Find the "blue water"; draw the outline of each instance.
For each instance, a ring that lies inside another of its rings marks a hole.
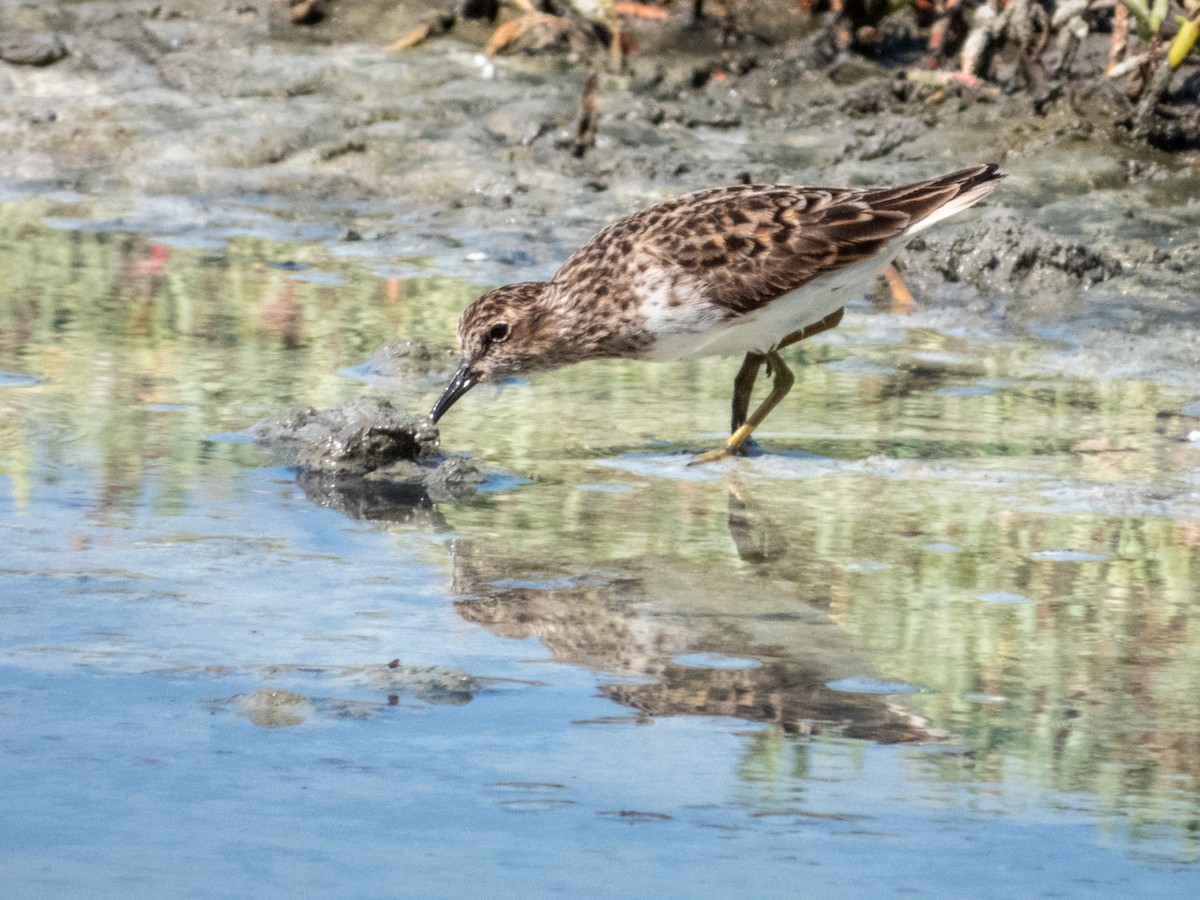
[[[410,507],[306,490],[294,472],[248,446],[216,439],[289,402],[330,403],[364,388],[335,374],[393,336],[446,335],[467,288],[433,282],[404,284],[402,304],[350,264],[334,277],[300,281],[263,261],[293,258],[290,248],[232,252],[230,281],[187,253],[156,257],[177,280],[133,277],[123,257],[114,264],[117,301],[98,311],[76,272],[18,277],[0,323],[0,368],[32,376],[0,397],[0,876],[3,897],[863,897],[1198,896],[1197,781],[1195,522],[1184,501],[1198,462],[1158,427],[1144,384],[1110,387],[1104,416],[996,362],[1017,387],[989,394],[878,387],[925,345],[852,346],[805,353],[878,354],[871,367],[799,366],[804,402],[782,411],[762,456],[701,470],[685,464],[726,414],[726,370],[588,367],[464,402],[442,432],[445,443],[519,475],[472,499]],[[1114,516],[1106,485],[1171,487],[1182,514]],[[1074,456],[1064,448],[1090,429],[1130,434],[1131,451]],[[78,306],[29,318],[27,303],[67,303],[75,290]],[[1072,501],[1056,512],[1045,490],[1063,483]],[[149,292],[156,317],[124,321]]]
[[[286,470],[250,469],[230,485],[202,485],[183,510],[165,519],[143,504],[118,529],[90,520],[82,484],[70,480],[36,490],[37,516],[4,510],[3,664],[0,670],[2,868],[8,897],[87,893],[92,896],[635,896],[869,896],[898,893],[934,896],[1194,896],[1200,877],[1170,836],[1143,836],[1132,846],[1090,797],[1037,788],[1018,773],[1001,783],[947,782],[937,776],[946,746],[884,746],[852,740],[801,741],[722,716],[680,716],[639,721],[597,691],[613,679],[583,667],[551,663],[537,641],[498,638],[456,616],[448,589],[444,537],[416,530],[397,535],[355,524],[298,497]],[[459,667],[494,680],[463,704],[431,703],[401,691],[393,704],[354,670],[397,657],[414,665]],[[311,707],[295,727],[261,728],[239,711],[238,698],[264,690],[294,691]],[[784,766],[759,772],[750,749],[764,740]]]

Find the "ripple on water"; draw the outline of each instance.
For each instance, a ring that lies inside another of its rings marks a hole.
[[[691,466],[690,462],[694,458],[693,454],[681,452],[659,454],[643,454],[631,453],[608,459],[595,460],[596,465],[640,475],[683,481],[712,481],[721,480],[724,476],[724,468],[730,465],[729,461],[702,466]]]
[[[1032,552],[1031,559],[1065,562],[1077,562],[1104,561],[1108,559],[1107,555],[1103,554],[1067,548],[1061,549],[1051,549]]]
[[[851,562],[845,564],[844,568],[848,571],[853,572],[870,572],[891,569],[893,564],[874,560],[860,560]]]
[[[894,367],[882,365],[868,358],[860,356],[850,356],[827,364],[825,368],[830,371],[861,375],[888,375],[897,371]]]
[[[538,812],[576,805],[577,801],[564,798],[539,798],[537,799],[518,799],[498,801],[500,806],[509,811],[516,812]]]
[[[164,403],[150,403],[143,406],[147,411],[168,413],[179,412],[194,412],[198,411],[198,407],[186,404]]]
[[[763,665],[760,660],[728,656],[721,654],[703,652],[699,653],[685,654],[674,657],[672,661],[685,667],[730,670],[759,668]]]
[[[504,590],[522,590],[563,591],[601,583],[600,579],[593,577],[565,577],[527,578],[508,578],[498,579],[488,582],[493,587]]]
[[[919,693],[921,689],[905,681],[879,679],[868,676],[853,676],[827,683],[826,687],[832,690],[847,693],[876,694],[908,694]]]
[[[980,594],[977,599],[982,602],[994,604],[1017,604],[1027,602],[1028,598],[1026,596],[1019,593],[999,591]]]
[[[978,384],[972,385],[949,386],[938,388],[933,394],[940,396],[953,396],[964,397],[987,396],[995,394],[995,390],[991,387]]]
[[[310,283],[323,286],[343,286],[347,283],[344,277],[335,273],[322,271],[310,270],[295,273],[293,276],[294,280]]]
[[[3,370],[0,370],[0,388],[9,387],[25,387],[34,386],[41,383],[44,380],[37,376]]]
[[[848,464],[826,457],[800,452],[774,450],[747,460],[736,457],[702,465],[692,465],[696,453],[682,452],[655,454],[628,453],[616,458],[596,460],[594,464],[635,474],[679,481],[724,481],[730,471],[735,471],[752,478],[800,480],[827,476],[844,470]],[[697,450],[705,449],[718,438],[712,438],[707,444],[697,441]],[[781,435],[763,434],[766,439],[778,439]]]
[[[151,235],[150,239],[153,243],[180,250],[201,251],[225,251],[228,247],[228,241],[222,238],[209,235],[203,232],[186,233],[172,233]]]

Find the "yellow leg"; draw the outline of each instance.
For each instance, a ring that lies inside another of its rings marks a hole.
[[[733,407],[733,429],[730,436],[721,447],[697,456],[690,464],[694,465],[718,460],[742,452],[753,431],[766,417],[790,390],[794,383],[794,377],[776,350],[836,327],[843,319],[844,309],[839,309],[824,318],[783,338],[776,349],[764,355],[748,353],[735,380]],[[765,363],[774,378],[774,385],[769,395],[752,415],[747,418],[746,413],[759,366]]]
[[[892,313],[908,313],[912,311],[915,305],[914,297],[904,281],[900,273],[894,264],[889,264],[884,269],[882,274],[889,288],[892,299]]]
[[[763,365],[765,354],[753,353],[747,354],[735,379],[732,406],[731,432],[735,431],[747,420],[749,409],[749,404],[759,368]]]
[[[841,322],[844,315],[844,308],[840,308],[828,316],[806,327],[783,338],[777,346],[776,351],[795,343],[836,327]]]
[[[774,379],[771,391],[761,404],[746,420],[741,426],[734,431],[721,447],[698,456],[689,464],[694,465],[719,460],[739,452],[754,431],[790,390],[794,382],[794,376],[776,351],[772,351],[765,355],[765,362]]]

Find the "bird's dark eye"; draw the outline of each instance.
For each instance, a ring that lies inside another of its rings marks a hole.
[[[511,329],[509,324],[505,322],[498,322],[491,327],[488,334],[490,341],[497,343],[505,341],[509,337]]]

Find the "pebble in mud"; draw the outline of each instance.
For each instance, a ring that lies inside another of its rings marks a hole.
[[[35,32],[22,29],[13,29],[0,36],[0,59],[9,64],[38,67],[48,66],[64,58],[69,53],[62,39],[56,34]]]

